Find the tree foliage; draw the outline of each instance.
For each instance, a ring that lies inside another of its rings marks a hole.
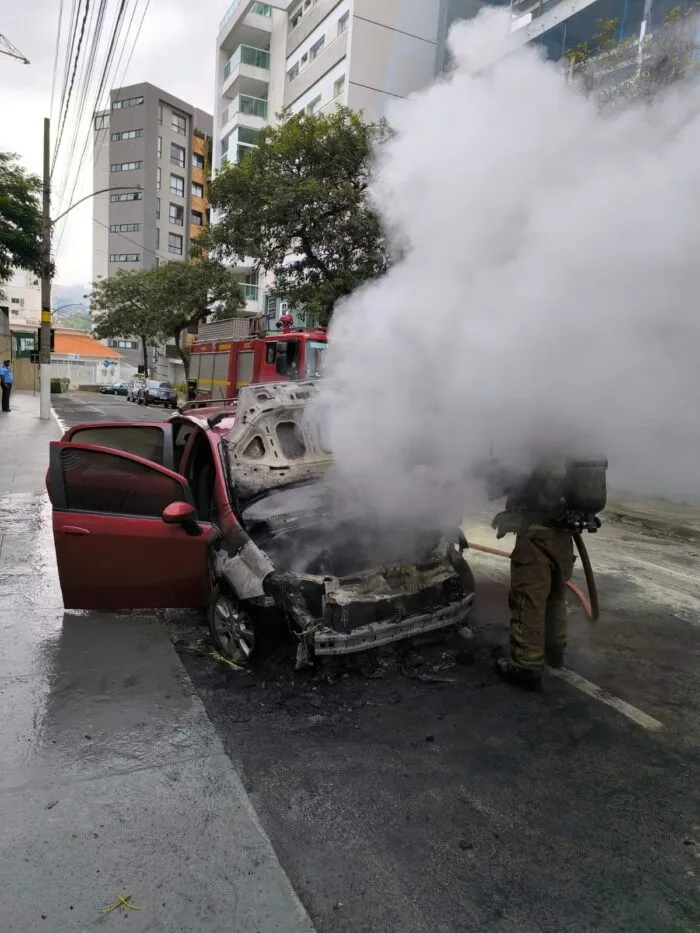
[[[144,354],[144,367],[148,370],[147,347],[173,337],[187,374],[189,370],[189,357],[182,345],[183,332],[212,313],[219,317],[233,317],[240,311],[245,303],[240,285],[230,271],[216,261],[204,257],[181,262],[173,261],[154,268],[132,272],[119,272],[116,276],[93,283],[92,300],[96,336],[101,339],[136,335],[141,340]]]
[[[114,276],[93,283],[91,301],[95,336],[99,339],[136,336],[141,340],[145,373],[148,373],[147,346],[156,342],[160,336],[160,324],[153,300],[153,292],[151,270],[142,270],[130,272],[120,271]]]
[[[40,195],[42,186],[39,178],[26,172],[19,164],[16,156],[9,153],[0,152],[0,293],[3,283],[10,279],[14,267],[25,269],[39,275],[41,271],[41,248],[42,214]]]
[[[342,107],[332,114],[297,114],[283,121],[280,125],[263,129],[261,142],[236,164],[227,164],[211,183],[211,203],[219,213],[219,223],[211,230],[211,242],[221,256],[254,259],[258,268],[275,274],[274,293],[291,301],[293,305],[302,305],[323,324],[329,319],[335,302],[367,280],[383,273],[387,265],[387,250],[380,223],[368,200],[368,176],[373,147],[390,135],[387,123],[367,124],[353,111]]]

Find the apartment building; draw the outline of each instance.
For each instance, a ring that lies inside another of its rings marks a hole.
[[[8,334],[12,331],[19,330],[32,331],[40,326],[41,312],[41,303],[40,282],[35,274],[17,268],[13,273],[12,277],[6,284],[2,285],[0,297],[0,310],[4,316],[2,331]]]
[[[217,44],[216,97],[214,140],[214,168],[238,159],[245,150],[257,144],[263,126],[276,121],[282,112],[330,112],[340,104],[361,111],[370,122],[384,116],[390,101],[403,98],[427,84],[435,74],[438,52],[441,0],[274,0],[264,3],[247,0],[233,0],[220,23]],[[277,314],[276,304],[267,302],[264,285],[248,272],[245,284],[248,311]],[[238,271],[247,274],[244,265]]]
[[[149,268],[163,262],[184,260],[188,255],[191,242],[209,224],[209,207],[206,198],[206,185],[210,172],[213,117],[147,82],[110,91],[110,109],[94,114],[94,190],[112,189],[93,198],[93,280],[111,276],[119,271]],[[182,382],[181,363],[174,346],[153,351],[159,377]],[[142,362],[138,341],[128,337],[110,342],[134,368]]]

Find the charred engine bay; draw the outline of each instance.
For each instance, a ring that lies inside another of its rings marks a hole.
[[[312,484],[269,494],[244,508],[242,515],[248,533],[257,546],[266,553],[279,574],[306,575],[343,578],[373,570],[400,565],[427,569],[444,560],[442,537],[439,531],[397,526],[389,528],[373,524],[367,516],[359,516],[337,504],[328,488],[321,484]]]

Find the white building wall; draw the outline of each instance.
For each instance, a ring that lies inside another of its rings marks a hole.
[[[2,288],[5,298],[0,303],[8,308],[8,317],[10,329],[39,327],[41,317],[41,301],[40,284],[38,278],[32,273],[21,270],[15,270],[11,280]]]

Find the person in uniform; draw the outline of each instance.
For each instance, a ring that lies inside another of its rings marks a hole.
[[[494,487],[492,474],[490,499],[507,494],[505,509],[494,518],[492,525],[500,538],[509,533],[517,535],[511,556],[509,604],[511,620],[507,658],[497,659],[495,667],[497,673],[509,682],[526,689],[539,690],[545,665],[555,668],[562,668],[567,639],[566,583],[571,579],[574,567],[574,534],[584,530],[595,531],[601,525],[596,513],[604,508],[606,499],[605,482],[606,460],[578,461],[562,459],[546,461],[527,476],[508,475],[500,470]]]

